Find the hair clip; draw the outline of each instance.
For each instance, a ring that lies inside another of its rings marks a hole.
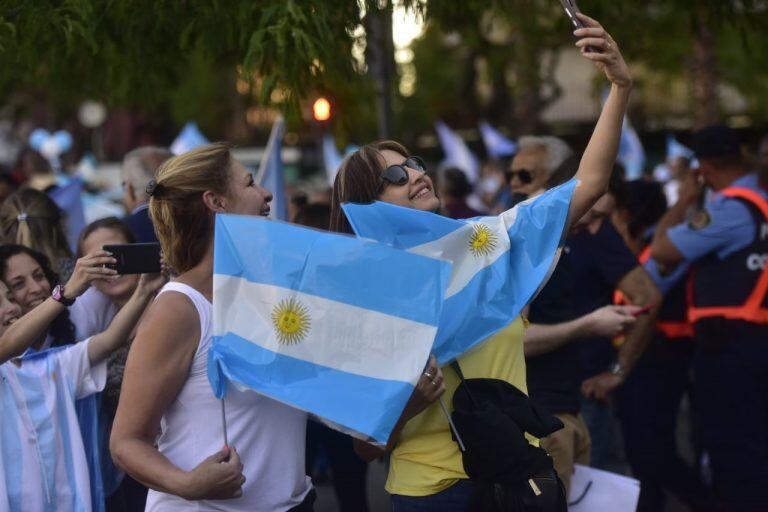
[[[17,221],[19,222],[26,221],[28,218],[28,214],[26,213],[21,213],[17,215]]]
[[[152,197],[156,194],[162,189],[162,185],[159,184],[153,179],[148,182],[148,183],[145,190],[148,196]]]

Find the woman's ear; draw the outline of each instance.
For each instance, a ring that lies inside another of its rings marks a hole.
[[[216,213],[226,213],[226,207],[223,199],[220,195],[215,192],[211,190],[207,190],[203,193],[202,198],[204,203],[208,209]]]

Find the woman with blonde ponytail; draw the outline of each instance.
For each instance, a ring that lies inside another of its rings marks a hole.
[[[7,198],[0,208],[0,228],[2,232],[4,243],[22,245],[44,254],[51,263],[53,269],[58,275],[62,282],[66,282],[71,275],[74,267],[75,259],[68,243],[64,226],[64,217],[62,212],[53,200],[49,198],[47,194],[30,188],[24,188],[17,191]]]
[[[180,275],[161,290],[139,328],[128,357],[118,409],[111,436],[111,453],[116,463],[138,481],[150,486],[146,511],[195,511],[311,512],[314,495],[304,469],[306,414],[256,393],[230,388],[226,396],[227,446],[222,447],[225,437],[221,422],[222,404],[214,395],[207,378],[207,355],[212,342],[213,242],[215,213],[268,216],[272,195],[254,182],[252,174],[232,157],[228,144],[209,144],[165,161],[148,187],[150,214],[167,263]]]

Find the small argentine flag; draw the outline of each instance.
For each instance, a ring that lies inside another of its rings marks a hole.
[[[434,339],[450,271],[450,263],[405,252],[380,244],[254,217],[219,215],[216,219],[214,266],[214,339],[209,362],[208,375],[216,396],[223,397],[228,380],[329,421],[334,427],[365,439],[385,444],[427,362]]]
[[[498,216],[478,217],[467,220],[455,220],[435,214],[379,202],[367,205],[345,204],[343,208],[355,233],[361,238],[370,239],[413,253],[451,261],[453,266],[433,352],[441,364],[449,362],[509,324],[544,285],[556,263],[565,227],[571,198],[577,182],[573,180],[524,202]]]

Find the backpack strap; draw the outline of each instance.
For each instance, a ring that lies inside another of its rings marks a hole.
[[[460,366],[457,360],[455,360],[450,363],[451,368],[456,372],[462,382],[464,382],[465,378],[462,371]]]
[[[456,372],[460,379],[462,384],[465,384],[464,388],[474,407],[478,409],[478,403],[475,398],[471,392],[470,387],[466,384],[466,380],[459,364],[457,360],[455,360],[450,363],[451,368]]]

